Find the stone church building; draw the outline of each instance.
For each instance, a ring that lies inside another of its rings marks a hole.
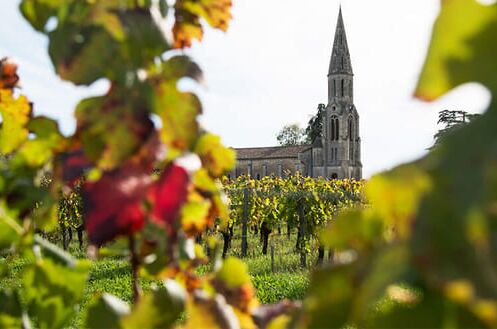
[[[237,161],[236,168],[228,175],[232,178],[249,173],[254,179],[273,174],[281,176],[288,172],[294,172],[298,171],[305,175],[313,177],[342,178],[353,178],[358,180],[362,178],[361,147],[361,141],[359,133],[359,116],[353,102],[353,73],[342,15],[340,8],[328,75],[328,102],[325,112],[322,137],[315,140],[311,145],[245,148],[237,148]]]

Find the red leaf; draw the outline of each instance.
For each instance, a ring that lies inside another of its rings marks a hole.
[[[136,155],[119,168],[113,171],[105,172],[97,182],[86,182],[83,187],[83,194],[85,218],[85,225],[89,239],[93,243],[99,245],[111,240],[120,235],[129,235],[138,231],[143,227],[145,219],[145,212],[141,204],[146,197],[148,189],[152,183],[151,175],[154,162],[160,157],[161,147],[157,134],[154,134]]]
[[[127,165],[118,170],[106,173],[96,182],[85,183],[83,190],[83,195],[85,215],[85,225],[90,241],[95,244],[100,245],[115,238],[117,235],[129,235],[141,229],[144,223],[145,215],[141,203],[151,182],[150,172],[134,165]]]
[[[57,176],[65,182],[72,186],[76,181],[82,177],[84,173],[87,169],[91,168],[92,164],[90,160],[84,153],[82,149],[75,149],[77,150],[72,150],[59,154],[56,162],[57,166],[55,171],[57,172]]]
[[[17,64],[7,57],[0,59],[0,89],[12,89],[17,86],[19,80],[19,76],[17,75],[17,71],[18,67]]]
[[[149,195],[149,200],[153,203],[152,219],[158,223],[168,226],[177,219],[182,205],[186,202],[189,179],[187,171],[182,167],[173,164],[166,169],[162,174],[159,180],[150,188]]]

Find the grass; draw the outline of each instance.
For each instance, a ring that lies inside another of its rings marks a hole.
[[[262,247],[257,237],[249,236],[249,250],[248,257],[244,259],[249,269],[253,284],[257,291],[257,297],[263,303],[274,303],[284,299],[298,300],[303,298],[309,284],[309,269],[300,268],[300,256],[294,253],[295,237],[288,239],[286,235],[276,235],[270,239],[274,249],[273,268],[270,253],[263,255],[261,251]],[[98,292],[105,292],[116,296],[126,301],[131,301],[131,273],[129,263],[123,258],[107,258],[93,263],[90,273],[88,282],[80,310],[72,322],[71,327],[82,327],[84,310],[94,294]],[[20,276],[25,260],[19,258],[9,263],[10,276],[0,282],[0,289],[7,287],[21,287]],[[229,255],[239,256],[241,240],[236,238],[232,242],[232,246]],[[78,258],[83,258],[85,253],[77,248],[74,242],[70,247],[70,253]],[[150,287],[151,281],[144,280],[140,284],[145,291]],[[308,260],[309,264],[315,262],[315,256],[309,256]],[[208,267],[200,267],[199,272],[207,271]]]

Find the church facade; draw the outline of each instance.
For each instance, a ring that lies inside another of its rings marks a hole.
[[[237,153],[237,162],[236,166],[229,175],[232,178],[246,174],[250,175],[254,178],[260,178],[267,175],[273,175],[282,176],[286,173],[294,173],[298,171],[307,176],[343,179],[347,178],[362,179],[361,142],[359,131],[359,115],[353,100],[353,72],[342,14],[340,8],[328,74],[328,100],[323,121],[323,129],[321,138],[316,138],[312,144],[306,145],[251,148],[241,148],[235,149]]]

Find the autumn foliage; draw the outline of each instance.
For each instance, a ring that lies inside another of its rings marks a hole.
[[[34,117],[27,90],[20,90],[16,64],[9,58],[0,60],[0,174],[0,279],[8,277],[8,263],[20,256],[27,261],[20,275],[23,284],[0,290],[0,327],[67,328],[83,297],[92,259],[77,260],[37,234],[52,230],[57,222],[58,198],[81,184],[85,228],[91,243],[89,258],[96,258],[110,247],[129,258],[132,270],[133,305],[106,294],[96,293],[86,310],[85,327],[140,328],[184,327],[199,328],[367,327],[371,328],[424,327],[497,327],[496,186],[496,108],[494,100],[485,114],[449,136],[426,157],[374,177],[363,188],[368,205],[330,213],[329,226],[318,234],[324,247],[336,250],[338,257],[333,265],[314,270],[308,295],[301,303],[285,301],[275,305],[258,305],[245,263],[233,257],[221,262],[213,245],[209,258],[193,239],[201,232],[228,224],[231,218],[219,180],[235,163],[234,152],[201,127],[197,119],[203,109],[197,95],[177,89],[179,79],[201,80],[201,70],[190,57],[170,52],[201,40],[207,26],[226,31],[231,17],[231,0],[122,1],[22,0],[19,9],[29,25],[48,38],[48,52],[59,77],[76,85],[88,85],[105,78],[111,87],[102,95],[82,100],[74,110],[78,128],[72,136],[62,136],[55,121],[44,116]],[[475,0],[442,1],[441,11],[434,28],[431,46],[414,95],[431,101],[464,82],[476,81],[497,93],[497,5],[484,5]],[[202,167],[189,171],[180,165],[188,157],[197,157]],[[309,212],[325,213],[314,193],[305,194],[312,200]],[[159,284],[142,293],[139,278],[150,278]],[[273,216],[280,210],[263,197],[260,206]],[[199,264],[213,263],[212,271],[200,276],[195,270]],[[42,182],[48,172],[53,178],[48,186]],[[172,34],[164,30],[169,20]],[[318,184],[301,178],[302,184]]]

